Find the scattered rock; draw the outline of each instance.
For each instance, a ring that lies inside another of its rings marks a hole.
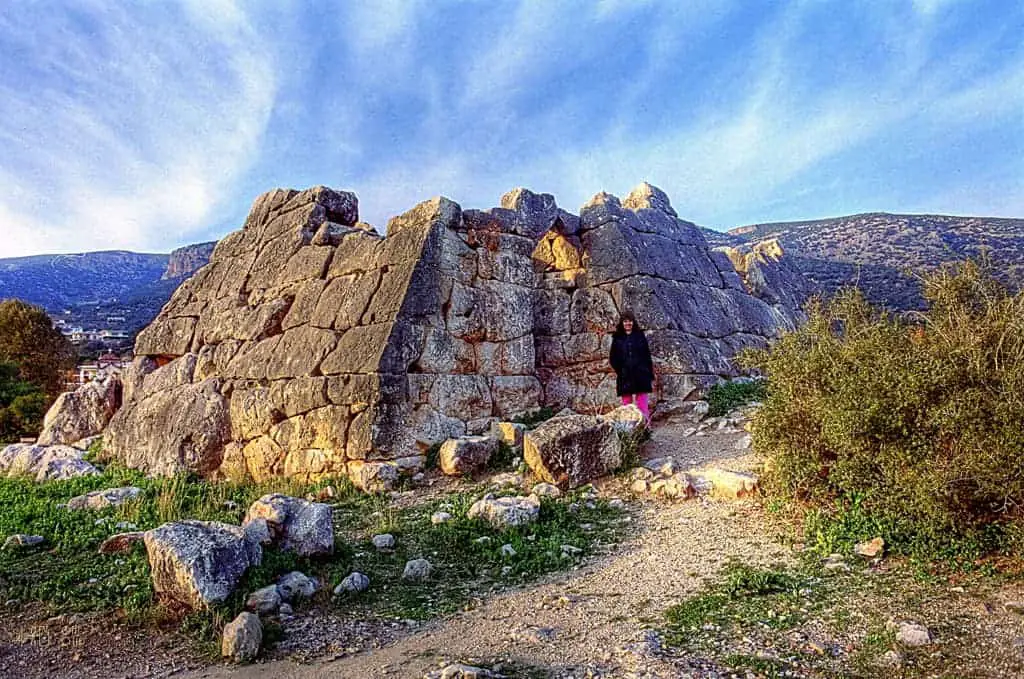
[[[396,541],[392,534],[387,533],[383,534],[374,535],[371,540],[375,548],[381,551],[389,551],[394,549]]]
[[[489,480],[489,485],[498,487],[509,486],[514,486],[521,487],[525,481],[521,474],[510,472],[495,474]]]
[[[334,595],[340,595],[347,592],[357,593],[362,592],[368,589],[370,584],[370,578],[361,572],[352,572],[342,580],[338,586],[334,590]]]
[[[501,529],[525,525],[536,521],[539,516],[540,508],[540,500],[536,495],[504,497],[498,497],[488,494],[482,499],[474,503],[467,514],[468,518],[480,518],[490,523],[494,528]]]
[[[573,557],[581,555],[583,551],[582,549],[572,545],[567,544],[563,544],[560,548],[563,556],[569,557]]]
[[[453,519],[453,515],[448,512],[443,511],[434,512],[431,516],[431,523],[434,525],[439,525],[447,523]]]
[[[290,602],[299,597],[308,598],[313,596],[316,592],[318,588],[318,584],[316,580],[307,576],[299,571],[293,571],[279,578],[276,587],[282,601],[286,602]]]
[[[879,536],[874,539],[856,544],[854,548],[854,552],[861,556],[869,558],[874,558],[882,553],[885,545],[884,539]]]
[[[514,448],[518,448],[522,446],[523,442],[523,438],[527,428],[525,424],[510,422],[499,421],[491,424],[490,433],[493,438]]]
[[[280,494],[269,494],[260,498],[249,507],[243,525],[247,532],[264,544],[269,532],[270,543],[278,545],[282,550],[295,552],[301,556],[309,556],[332,553],[334,546],[334,532],[332,520],[332,510],[330,506]],[[261,521],[266,523],[267,532],[264,531]],[[255,523],[251,529],[247,528]]]
[[[693,422],[700,422],[708,413],[710,409],[710,404],[706,401],[701,400],[694,402],[689,414],[689,419]]]
[[[644,494],[648,492],[650,487],[648,481],[641,479],[636,479],[631,483],[630,489],[635,493],[640,494]]]
[[[507,543],[503,544],[500,550],[503,557],[516,557],[517,553],[513,546]]]
[[[246,600],[245,607],[259,615],[267,615],[276,612],[280,607],[282,599],[277,586],[273,585],[269,585],[250,593]]]
[[[753,474],[742,472],[738,472],[717,468],[710,468],[697,474],[712,484],[711,494],[716,497],[728,499],[742,499],[750,496],[758,489],[758,478]]]
[[[101,554],[127,553],[137,544],[144,542],[144,532],[138,531],[131,531],[112,535],[106,538],[101,544],[98,550]]]
[[[928,629],[923,625],[911,622],[900,622],[897,627],[896,636],[896,641],[905,646],[912,647],[916,647],[928,645],[932,643],[932,638]]]
[[[851,570],[848,564],[846,563],[842,554],[834,553],[826,557],[823,563],[823,569],[832,572],[848,572]]]
[[[542,644],[554,640],[556,633],[556,629],[549,627],[528,626],[514,631],[510,635],[513,641],[524,643]]]
[[[358,488],[369,493],[382,493],[392,490],[400,477],[400,471],[396,462],[373,462],[353,461],[348,464],[348,474],[354,485]]]
[[[425,558],[417,558],[407,562],[404,568],[402,577],[404,580],[419,581],[428,579],[432,572],[432,566]]]
[[[895,650],[890,650],[881,655],[879,662],[880,665],[888,667],[898,667],[902,666],[905,660],[904,654]]]
[[[50,446],[27,444],[12,444],[0,450],[0,476],[13,477],[31,477],[37,482],[42,482],[95,475],[100,473],[93,465],[83,459],[86,452],[66,445],[54,445]]]
[[[424,679],[497,679],[503,676],[483,668],[458,663],[447,665],[442,669],[431,672],[424,675]]]
[[[747,450],[751,448],[752,442],[752,435],[747,434],[742,437],[736,441],[734,445],[734,449],[739,450]]]
[[[260,545],[249,541],[240,527],[222,523],[189,520],[180,522],[167,523],[144,534],[154,589],[158,594],[193,608],[199,608],[226,600],[245,571],[261,562],[262,552]]]
[[[527,464],[541,480],[563,487],[575,488],[618,468],[621,463],[621,447],[618,435],[611,423],[594,416],[573,415],[549,420],[524,436],[524,457]]]
[[[557,498],[561,497],[563,493],[557,486],[549,483],[542,482],[533,486],[532,490],[532,494],[542,497]]]
[[[648,425],[640,409],[635,404],[629,404],[620,406],[605,414],[599,417],[611,424],[616,432],[630,434],[641,430]]]
[[[94,491],[71,498],[67,503],[66,508],[73,511],[84,510],[99,510],[119,506],[140,496],[144,491],[140,488],[131,486]]]
[[[678,471],[677,462],[672,457],[662,457],[660,458],[655,458],[642,462],[642,468],[649,470],[653,474],[665,477],[669,477]]]
[[[258,655],[262,641],[262,625],[258,616],[252,613],[242,612],[224,628],[222,639],[222,656],[228,658],[237,663],[247,663],[253,661]]]
[[[466,436],[447,440],[441,447],[439,455],[440,466],[443,472],[448,475],[461,475],[473,473],[485,466],[498,449],[498,440],[490,436]]]
[[[28,548],[40,545],[45,542],[44,536],[21,534],[13,534],[6,539],[3,545],[3,550],[16,550]]]
[[[119,376],[113,372],[101,371],[90,381],[80,386],[74,391],[62,393],[48,410],[44,418],[43,428],[38,439],[39,445],[70,445],[88,437],[99,436],[121,404],[121,382]]]
[[[625,509],[625,503],[622,499],[618,498],[612,498],[608,503],[609,508],[619,510]]]

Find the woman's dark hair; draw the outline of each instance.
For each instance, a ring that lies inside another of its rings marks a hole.
[[[633,325],[633,332],[637,332],[642,334],[643,331],[637,322],[634,315],[631,311],[627,310],[622,312],[614,334],[617,335],[625,335],[625,330],[622,323],[627,320],[632,321]]]

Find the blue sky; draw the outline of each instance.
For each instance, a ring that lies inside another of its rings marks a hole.
[[[0,256],[107,249],[158,251],[222,236],[240,225],[255,195],[278,185],[299,188],[320,184],[357,191],[363,218],[379,227],[420,200],[442,193],[470,208],[497,205],[501,194],[517,185],[551,193],[572,212],[601,189],[622,196],[643,179],[666,189],[681,217],[714,228],[878,210],[1024,217],[1024,2],[1017,0],[796,1],[712,0],[557,2],[346,1],[342,2],[7,0],[0,13]]]

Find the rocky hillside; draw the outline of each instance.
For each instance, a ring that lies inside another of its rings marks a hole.
[[[16,258],[0,259],[0,298],[16,297],[54,311],[86,302],[95,302],[124,297],[141,285],[160,279],[167,267],[169,258],[167,254],[145,254],[122,251],[106,251],[76,254],[42,255]]]
[[[168,254],[146,254],[123,251],[109,251],[0,259],[0,298],[18,298],[41,306],[54,314],[59,314],[68,325],[90,328],[110,328],[134,333],[153,319],[183,279],[209,261],[215,242],[185,246]],[[112,322],[110,318],[125,319]]]
[[[167,266],[162,276],[162,280],[180,280],[197,270],[208,262],[216,245],[216,241],[183,246],[171,252]]]
[[[759,224],[735,228],[725,234],[706,232],[707,239],[717,245],[735,245],[775,238],[816,290],[828,294],[845,285],[858,284],[872,301],[896,309],[914,309],[923,307],[919,284],[911,273],[933,268],[943,263],[977,256],[987,250],[996,266],[1010,283],[1018,286],[1024,278],[1024,219],[869,213],[821,220]]]

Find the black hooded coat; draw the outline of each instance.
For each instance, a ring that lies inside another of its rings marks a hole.
[[[653,392],[654,373],[652,360],[647,340],[643,332],[635,323],[631,333],[626,333],[620,322],[613,336],[609,360],[617,376],[616,387],[618,396]]]

